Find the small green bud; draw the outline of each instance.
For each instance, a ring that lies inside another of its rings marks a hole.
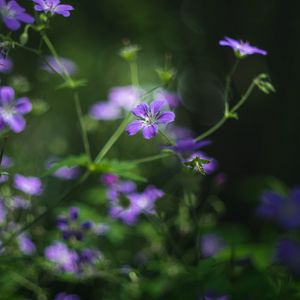
[[[17,75],[12,77],[9,79],[9,85],[13,87],[17,92],[21,94],[29,92],[31,90],[31,86],[27,78],[21,75]]]
[[[128,44],[120,50],[119,54],[125,61],[130,62],[135,61],[137,57],[137,52],[141,50],[141,47],[137,45],[132,45]]]
[[[156,69],[156,71],[161,81],[164,85],[168,85],[169,84],[175,79],[176,75],[176,70],[172,68],[168,69],[164,69],[158,68],[160,69]]]
[[[48,111],[49,110],[49,106],[45,101],[41,100],[36,100],[32,101],[32,113],[36,115],[42,115]]]
[[[268,94],[276,91],[273,85],[271,84],[270,79],[268,75],[263,73],[264,74],[260,74],[254,81],[254,82],[259,89],[266,94]]]

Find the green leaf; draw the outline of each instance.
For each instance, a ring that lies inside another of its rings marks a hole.
[[[268,94],[272,92],[276,92],[276,91],[273,85],[271,84],[269,76],[266,74],[260,74],[254,81],[256,85],[260,90],[266,94]]]
[[[71,89],[75,89],[79,87],[85,86],[87,82],[87,80],[85,79],[82,79],[78,80],[67,80],[63,83],[56,87],[56,89],[62,89],[66,88]]]
[[[78,156],[70,156],[57,162],[53,163],[51,167],[43,174],[43,176],[47,176],[54,173],[54,172],[63,167],[71,167],[80,166],[87,167],[89,162],[89,160],[86,154],[82,154]]]

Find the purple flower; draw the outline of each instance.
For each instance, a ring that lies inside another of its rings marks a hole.
[[[210,257],[215,255],[225,248],[226,245],[224,241],[216,234],[212,233],[207,233],[209,234],[206,234],[201,237],[200,244],[201,252],[204,257]]]
[[[55,243],[47,247],[46,248],[44,252],[45,257],[50,261],[54,263],[56,267],[60,270],[73,273],[77,272],[78,268],[78,259],[79,259],[78,255],[75,250],[70,250],[66,245],[60,242],[55,242]]]
[[[231,299],[227,296],[212,296],[214,295],[210,296],[211,295],[207,296],[207,294],[204,298],[204,300],[227,300]]]
[[[77,72],[77,68],[76,64],[72,61],[66,58],[60,57],[57,61],[57,59],[51,56],[47,56],[46,58],[45,56],[45,62],[43,62],[42,67],[42,69],[52,74],[58,73],[59,74],[65,74],[66,71],[69,75],[72,75],[76,73]]]
[[[108,102],[97,102],[93,105],[92,105],[89,111],[89,114],[92,119],[99,120],[114,120],[119,118],[122,116],[120,107],[115,105],[114,103]]]
[[[219,41],[219,45],[223,46],[227,46],[232,48],[238,57],[245,57],[245,56],[254,54],[267,55],[267,53],[266,51],[255,47],[250,45],[248,42],[239,41],[228,37],[223,38],[225,39]]]
[[[111,217],[117,219],[121,219],[125,223],[129,225],[135,224],[140,214],[144,213],[145,214],[154,214],[155,212],[154,205],[156,200],[162,197],[164,194],[161,190],[157,189],[153,186],[148,186],[143,193],[132,193],[123,195],[123,197],[126,197],[127,202],[127,206],[122,205],[120,198],[111,200],[110,203],[110,212]]]
[[[182,162],[189,162],[193,160],[194,158],[198,157],[201,159],[209,161],[208,163],[204,164],[203,165],[204,172],[208,174],[212,173],[217,167],[217,161],[214,159],[210,157],[205,153],[198,150],[213,143],[209,140],[205,140],[197,142],[193,139],[188,138],[190,139],[187,139],[177,140],[175,145],[166,147],[168,149],[174,150]]]
[[[98,224],[94,224],[93,228],[93,232],[97,235],[101,236],[104,235],[109,232],[110,228],[110,226],[106,224],[102,223]]]
[[[36,247],[29,236],[30,235],[24,234],[23,234],[18,237],[18,241],[19,247],[21,252],[27,255],[31,255],[32,254],[36,251]]]
[[[195,134],[190,129],[185,127],[172,124],[170,124],[167,128],[167,130],[166,131],[169,137],[174,139],[175,140],[183,140],[190,139],[194,138]]]
[[[84,248],[80,253],[80,262],[84,264],[94,264],[96,261],[97,260],[102,257],[102,255],[100,251],[87,248]]]
[[[59,14],[65,17],[69,17],[70,15],[70,11],[74,10],[73,6],[60,4],[61,1],[59,0],[31,0],[37,4],[33,8],[37,11],[42,11],[46,13],[50,13],[51,15],[58,14]]]
[[[13,209],[26,209],[30,207],[30,202],[19,196],[15,196],[10,199],[10,207]]]
[[[6,126],[10,127],[10,129],[16,133],[18,133],[24,130],[26,123],[23,115],[28,113],[32,110],[32,105],[27,97],[23,97],[15,100],[15,93],[13,88],[6,86],[0,88],[0,128]]]
[[[80,172],[80,168],[78,167],[62,167],[58,169],[51,175],[62,180],[73,180],[77,178]],[[57,159],[54,157],[52,157],[47,160],[45,164],[47,169],[51,168],[56,161],[57,163]]]
[[[136,108],[132,110],[132,113],[139,119],[128,124],[126,131],[129,136],[135,135],[138,131],[142,130],[143,135],[145,139],[150,139],[157,135],[158,129],[158,124],[167,124],[173,122],[175,118],[175,114],[170,111],[165,112],[161,112],[162,107],[165,105],[165,101],[154,101],[149,105],[145,103],[139,104]]]
[[[14,178],[14,187],[19,190],[31,196],[36,196],[40,195],[43,191],[43,188],[42,183],[40,179],[36,177],[26,177],[20,174],[16,174]]]
[[[137,88],[133,86],[123,86],[119,87],[116,87],[111,89],[108,96],[108,101],[112,104],[113,104],[117,107],[122,108],[128,111],[132,110],[135,106],[139,104],[140,100],[144,93],[145,92],[141,89]]]
[[[155,95],[155,100],[160,101],[165,101],[166,104],[172,109],[173,109],[179,106],[181,101],[178,95],[175,93],[164,90],[159,90]]]
[[[7,58],[3,57],[1,58],[0,56],[0,73],[8,73],[12,70],[13,66],[13,63],[11,59],[6,57]]]
[[[60,293],[56,295],[54,299],[55,300],[80,300],[80,297],[78,296],[79,295],[73,294]]]
[[[116,184],[119,180],[119,177],[116,175],[110,173],[106,173],[101,176],[101,181],[104,185],[109,186]]]
[[[300,244],[298,241],[286,239],[281,239],[278,243],[276,247],[276,256],[275,258],[277,262],[285,266],[293,273],[299,275],[300,273]]]
[[[0,197],[0,224],[1,224],[5,221],[7,213],[6,207],[5,206],[3,201]]]
[[[25,13],[25,9],[23,8],[15,1],[14,0],[6,2],[6,0],[0,0],[0,14],[2,17],[2,19],[7,28],[13,31],[17,30],[21,27],[21,22],[30,24],[34,22],[34,18],[29,15]]]
[[[287,229],[292,229],[299,228],[300,224],[300,188],[296,188],[290,191],[287,197],[281,195],[275,192],[269,191],[264,192],[261,197],[261,204],[257,208],[257,215],[263,218],[274,220],[284,228]]]

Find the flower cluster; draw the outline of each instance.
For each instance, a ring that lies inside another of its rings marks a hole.
[[[155,203],[159,198],[163,197],[164,193],[160,190],[153,186],[149,186],[141,193],[136,192],[136,186],[134,182],[130,181],[122,181],[118,179],[115,175],[110,174],[106,174],[103,178],[102,182],[107,186],[107,197],[109,201],[109,213],[112,218],[121,220],[128,225],[132,225],[136,223],[140,215],[144,214],[148,215],[155,214]],[[108,180],[109,177],[112,180]]]

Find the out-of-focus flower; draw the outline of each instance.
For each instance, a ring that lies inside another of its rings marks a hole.
[[[88,220],[81,222],[79,222],[79,212],[78,208],[74,207],[73,207],[69,209],[69,212],[67,216],[61,215],[57,220],[57,224],[58,228],[62,231],[62,235],[65,240],[75,239],[78,240],[82,240],[84,236],[85,233],[93,227],[93,223],[92,222]]]
[[[92,119],[99,120],[112,120],[119,119],[122,115],[120,107],[115,105],[114,103],[101,101],[103,102],[97,102],[91,106],[90,111],[89,109],[89,114]]]
[[[250,45],[248,42],[239,41],[228,37],[225,37],[225,38],[219,41],[219,45],[223,46],[227,46],[233,49],[236,55],[241,58],[242,57],[244,57],[248,55],[258,54],[263,55],[267,55],[267,53],[266,51]]]
[[[0,56],[0,73],[8,73],[12,70],[13,66],[13,63],[11,59],[7,57],[3,57],[1,58]]]
[[[298,241],[287,239],[283,239],[278,242],[278,243],[276,247],[276,256],[275,258],[277,262],[285,266],[293,273],[299,276],[300,272],[300,244]]]
[[[43,187],[42,183],[40,179],[36,177],[26,177],[20,174],[16,174],[14,177],[14,187],[19,190],[31,196],[36,196],[40,195],[43,191]]]
[[[210,295],[206,295],[205,297],[204,295],[204,300],[230,300],[229,296],[218,296]]]
[[[58,14],[59,14],[65,17],[69,17],[70,15],[70,11],[74,10],[73,6],[69,5],[59,4],[62,2],[59,0],[31,0],[37,4],[33,8],[37,11],[42,11],[46,13],[50,13],[51,15]]]
[[[117,107],[122,108],[128,111],[132,110],[134,107],[140,103],[140,100],[144,93],[145,92],[141,89],[133,86],[122,86],[118,87],[115,87],[110,90],[108,96],[108,101],[113,104]]]
[[[262,194],[261,199],[261,204],[257,208],[257,214],[261,217],[267,219],[275,220],[279,225],[286,229],[290,229],[299,228],[300,224],[300,188],[296,188],[291,190],[288,196],[286,197],[272,191],[267,191]]]
[[[0,224],[2,224],[5,220],[7,213],[7,212],[6,208],[2,199],[0,197]]]
[[[66,73],[70,75],[74,75],[77,71],[77,67],[75,63],[69,59],[62,57],[61,57],[57,59],[55,57],[51,56],[47,56],[46,58],[45,56],[45,61],[42,65],[42,69],[52,74],[53,74],[57,73],[62,75]]]
[[[212,233],[208,233],[208,234],[203,235],[200,240],[200,244],[201,254],[205,257],[210,257],[215,255],[225,248],[226,245],[224,241],[216,234]]]
[[[117,183],[119,181],[119,177],[118,176],[111,173],[103,173],[101,177],[101,181],[104,185],[109,186],[110,186]]]
[[[88,248],[84,248],[80,253],[80,262],[82,267],[91,265],[95,264],[95,263],[98,259],[102,258],[102,255],[100,251]]]
[[[26,209],[30,207],[30,202],[19,196],[14,196],[10,198],[10,200],[9,204],[12,209]]]
[[[168,149],[173,150],[177,154],[180,159],[184,163],[193,161],[194,159],[198,157],[202,160],[205,160],[209,162],[202,165],[205,173],[208,174],[212,173],[217,167],[217,161],[214,159],[210,157],[205,153],[198,150],[200,149],[211,144],[211,141],[207,140],[205,140],[197,142],[193,139],[185,139],[181,140],[177,140],[175,145],[166,147]]]
[[[59,293],[55,296],[54,300],[79,300],[81,299],[78,295],[74,294],[69,294],[65,293],[61,292],[63,293]]]
[[[190,129],[185,127],[176,125],[175,124],[171,124],[167,127],[166,132],[169,137],[175,140],[182,140],[193,139],[195,136],[194,132]]]
[[[16,1],[12,0],[7,2],[6,0],[0,0],[0,14],[4,23],[8,29],[12,30],[13,31],[18,30],[21,26],[21,22],[24,23],[30,24],[34,22],[34,18],[32,17],[26,13],[24,8],[20,6],[19,5]]]
[[[78,167],[62,167],[58,169],[53,173],[51,175],[62,180],[73,180],[77,178],[80,173],[80,168]],[[56,158],[51,158],[47,160],[45,164],[46,166],[46,168],[51,168],[54,163],[56,162]]]
[[[32,110],[32,105],[27,97],[23,97],[15,100],[15,93],[13,88],[5,86],[0,88],[0,129],[7,126],[16,133],[18,133],[24,130],[26,123],[23,115],[28,113]]]
[[[94,225],[92,229],[95,234],[100,236],[104,235],[108,233],[110,229],[110,226],[106,224],[102,223],[98,224],[94,224]]]
[[[129,225],[135,224],[140,214],[144,213],[145,214],[154,214],[155,212],[154,205],[156,200],[157,200],[165,194],[160,190],[152,186],[148,186],[143,193],[131,193],[122,195],[127,201],[126,206],[122,201],[122,199],[124,203],[124,198],[110,199],[110,210],[109,212],[112,218],[121,219],[125,223]]]
[[[21,252],[27,255],[31,255],[32,254],[36,251],[36,247],[29,236],[30,235],[23,233],[25,234],[21,234],[18,238],[18,242],[19,246]]]
[[[227,175],[223,172],[221,172],[217,174],[216,175],[214,178],[214,182],[217,187],[220,187],[224,185],[225,183],[226,185],[227,179]]]
[[[159,90],[155,95],[154,99],[158,101],[165,101],[166,104],[172,109],[173,109],[179,106],[181,101],[178,95],[175,93],[164,90]]]
[[[173,122],[175,119],[175,115],[172,111],[162,112],[161,110],[165,104],[165,101],[154,101],[149,105],[146,103],[139,104],[137,107],[132,110],[132,113],[139,119],[130,123],[129,123],[126,129],[127,134],[130,136],[137,134],[138,131],[142,130],[143,135],[145,139],[150,139],[157,135],[158,129],[158,125],[163,124],[167,124]]]
[[[78,265],[77,265],[79,257],[76,251],[70,249],[64,244],[60,242],[55,242],[55,243],[47,247],[46,248],[44,252],[45,257],[50,261],[54,263],[57,268],[62,271],[74,273],[78,271]]]

